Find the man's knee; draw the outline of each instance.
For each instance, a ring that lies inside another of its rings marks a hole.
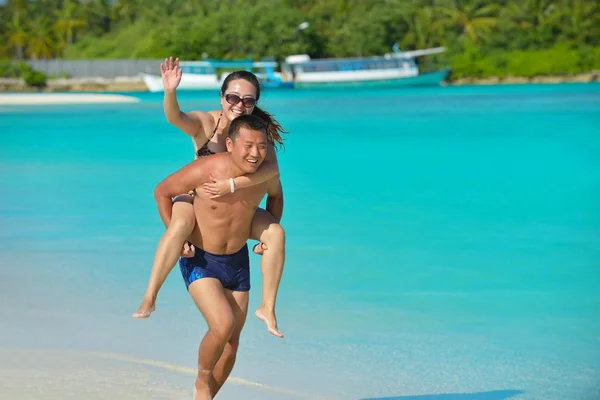
[[[240,336],[238,332],[238,334],[234,333],[229,339],[226,345],[227,350],[232,354],[236,354],[239,346],[239,342]]]
[[[276,223],[269,224],[268,230],[265,230],[261,236],[261,242],[262,242],[268,245],[270,243],[285,243],[285,231],[281,225]]]
[[[210,324],[209,325],[209,331],[222,343],[229,342],[231,339],[234,332],[236,326],[235,319],[233,315],[225,316],[227,315],[222,315],[218,320]]]
[[[236,352],[238,348],[240,339],[241,333],[244,327],[246,318],[246,313],[241,311],[236,314],[235,328],[230,336],[227,345],[232,351]]]

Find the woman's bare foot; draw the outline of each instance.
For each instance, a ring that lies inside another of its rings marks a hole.
[[[144,299],[138,310],[134,313],[131,315],[135,318],[147,318],[149,317],[151,313],[155,311],[155,299]]]
[[[255,311],[255,316],[266,324],[268,329],[268,332],[277,337],[283,338],[283,334],[278,330],[277,321],[273,310],[268,310],[262,306]]]

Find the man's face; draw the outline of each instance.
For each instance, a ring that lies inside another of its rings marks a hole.
[[[226,142],[228,151],[231,153],[232,159],[237,166],[245,173],[252,173],[256,171],[263,161],[267,153],[267,139],[265,133],[259,130],[252,130],[242,127],[239,132],[238,136],[235,140],[235,142],[228,138]]]

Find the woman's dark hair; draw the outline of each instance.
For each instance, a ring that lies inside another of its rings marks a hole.
[[[252,115],[258,116],[266,122],[268,127],[268,140],[273,143],[274,147],[283,146],[283,139],[281,134],[286,133],[280,124],[275,120],[274,116],[257,106],[255,106]],[[243,71],[234,71],[227,76],[224,81],[221,88],[221,93],[224,95],[231,81],[241,79],[246,80],[254,86],[256,90],[256,101],[258,101],[260,97],[260,84],[258,78],[252,72],[241,70]]]

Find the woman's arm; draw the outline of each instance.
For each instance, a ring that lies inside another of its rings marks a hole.
[[[187,113],[181,111],[177,100],[176,89],[181,81],[182,71],[179,67],[179,59],[170,57],[164,61],[160,66],[164,91],[163,107],[166,118],[169,123],[177,127],[185,133],[196,139],[198,145],[203,145],[202,140],[206,135],[204,125],[210,116],[209,114],[198,111],[194,111]]]
[[[253,173],[240,176],[234,178],[234,190],[241,189],[261,184],[279,176],[279,170],[276,153],[273,146],[269,145],[267,156],[257,171]],[[229,179],[217,179],[211,176],[212,182],[203,184],[203,189],[214,198],[217,198],[231,192],[231,188]]]
[[[204,138],[208,139],[206,136],[204,128],[204,123],[209,116],[207,113],[199,111],[192,111],[188,113],[181,111],[177,100],[175,90],[171,91],[165,91],[163,105],[166,118],[168,122],[181,130],[188,135],[201,140]],[[200,146],[204,143],[198,143]]]

